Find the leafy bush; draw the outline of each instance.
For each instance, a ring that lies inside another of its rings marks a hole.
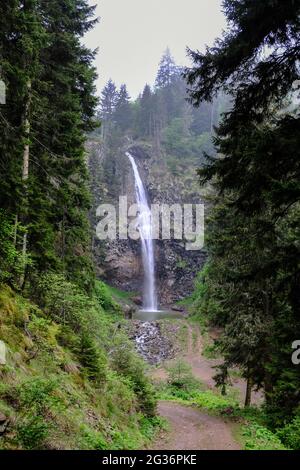
[[[109,446],[106,440],[101,433],[91,429],[84,425],[82,426],[81,427],[81,431],[83,435],[81,444],[83,449],[88,450],[105,450],[109,449]]]
[[[166,430],[168,427],[168,423],[161,417],[160,416],[148,417],[143,416],[140,421],[140,423],[141,433],[145,436],[147,440],[152,440],[157,432],[158,430],[162,429]]]
[[[121,309],[119,306],[113,299],[109,288],[104,282],[100,281],[96,281],[95,286],[95,295],[98,302],[105,311],[112,313],[117,313],[117,314],[121,313]]]
[[[25,449],[32,449],[41,448],[51,429],[51,426],[47,418],[49,414],[50,410],[62,411],[65,407],[56,392],[58,385],[57,381],[52,379],[39,378],[28,379],[20,384],[15,390],[15,394],[17,401],[17,406],[22,412],[16,423],[17,439]]]
[[[49,425],[42,416],[30,416],[25,418],[18,423],[17,432],[18,439],[25,449],[31,450],[34,449],[41,448],[42,444],[49,434]]]
[[[28,410],[33,411],[37,414],[43,414],[48,408],[52,407],[57,408],[61,405],[61,401],[56,393],[55,393],[58,388],[58,382],[53,379],[48,379],[37,377],[39,378],[28,379],[20,384],[17,389],[17,394],[21,407]]]
[[[93,301],[74,284],[65,279],[64,275],[53,273],[48,273],[41,277],[38,283],[37,289],[35,294],[40,305],[53,320],[61,324],[67,324],[71,326],[74,331],[78,331],[88,324],[89,316],[90,318],[89,312],[93,309],[94,305]]]
[[[245,440],[245,450],[285,450],[284,446],[276,435],[266,428],[257,424],[249,424],[243,428],[243,436]]]
[[[238,404],[234,397],[227,396],[223,396],[212,392],[213,391],[206,391],[204,392],[199,392],[194,399],[194,401],[199,407],[204,408],[211,411],[222,412],[229,408],[234,408],[238,407]]]
[[[139,358],[135,352],[132,345],[125,336],[119,335],[114,346],[111,357],[113,368],[121,375],[131,380],[133,390],[137,397],[139,402],[140,410],[147,416],[155,416],[156,404],[155,393],[151,384],[145,373],[145,365],[142,359]]]
[[[296,450],[300,450],[300,417],[298,414],[290,423],[286,424],[283,428],[278,430],[276,434],[278,436],[285,446],[291,449]]]
[[[183,361],[179,359],[177,362],[168,368],[168,380],[171,386],[178,389],[189,390],[193,389],[198,388],[200,382],[196,380],[193,375],[191,366]]]

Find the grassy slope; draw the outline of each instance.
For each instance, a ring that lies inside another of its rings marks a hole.
[[[131,378],[119,372],[109,359],[105,369],[105,380],[100,385],[88,378],[72,345],[76,339],[76,333],[69,341],[63,333],[63,327],[49,318],[45,313],[6,286],[1,286],[0,291],[0,339],[4,341],[7,347],[7,364],[0,366],[0,412],[9,418],[9,425],[5,433],[0,436],[0,448],[5,449],[31,448],[78,449],[129,449],[142,447],[155,430],[156,418],[146,418],[142,413],[138,394]],[[123,321],[117,314],[109,315],[98,305],[98,327],[101,332],[101,341],[106,355],[127,340],[117,326]],[[130,349],[132,363],[134,354]]]

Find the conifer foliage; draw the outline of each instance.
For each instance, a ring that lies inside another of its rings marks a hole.
[[[95,123],[93,118],[96,104],[94,82],[96,75],[93,65],[94,53],[82,45],[80,37],[95,24],[94,9],[86,0],[53,1],[33,0],[19,1],[0,1],[0,41],[1,79],[6,83],[7,95],[6,105],[1,105],[0,112],[1,131],[0,140],[0,206],[4,208],[7,222],[13,226],[11,242],[23,258],[23,269],[17,281],[22,288],[26,283],[26,279],[33,274],[48,269],[58,269],[87,288],[92,278],[92,270],[86,247],[89,243],[88,226],[86,214],[89,206],[89,197],[87,187],[87,172],[84,153],[85,132],[94,129]]]
[[[299,90],[300,24],[300,2],[296,0],[279,1],[225,0],[223,6],[230,25],[229,31],[203,54],[189,51],[195,65],[185,73],[190,90],[190,99],[196,105],[213,97],[222,86],[232,97],[232,109],[225,114],[215,140],[220,158],[209,158],[205,167],[198,171],[202,183],[211,182],[216,188],[216,201],[208,222],[208,234],[209,264],[198,285],[197,309],[208,316],[212,322],[226,327],[220,343],[226,362],[217,377],[219,385],[227,381],[227,368],[238,364],[248,382],[247,406],[250,402],[250,391],[252,386],[263,388],[269,411],[276,425],[293,416],[299,407],[300,368],[292,363],[292,342],[300,336],[299,308],[300,304],[299,289],[300,269],[299,233],[300,195],[299,170],[300,121],[298,96]]]

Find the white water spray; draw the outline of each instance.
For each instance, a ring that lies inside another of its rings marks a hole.
[[[144,311],[157,311],[157,297],[155,285],[155,272],[154,249],[154,245],[152,237],[152,226],[151,211],[147,201],[146,192],[133,156],[128,151],[126,154],[129,159],[133,169],[135,181],[135,185],[136,201],[140,208],[139,221],[139,229],[141,241],[143,266],[144,268],[144,284],[143,307]]]

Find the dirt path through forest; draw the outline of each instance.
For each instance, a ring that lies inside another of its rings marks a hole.
[[[196,408],[181,405],[174,402],[160,401],[158,407],[158,413],[168,421],[170,428],[167,432],[162,433],[151,448],[154,450],[239,450],[241,448],[232,435],[231,425],[220,418],[206,414]]]
[[[237,450],[241,448],[232,435],[232,424],[221,417],[212,416],[196,408],[169,401],[160,401],[158,405],[158,413],[168,421],[170,428],[168,431],[163,432],[153,444],[152,450]],[[191,366],[193,374],[198,379],[209,389],[215,389],[215,384],[213,377],[216,373],[215,366],[221,363],[222,359],[210,359],[204,356],[203,352],[204,346],[204,341],[198,326],[186,322],[187,328],[187,334],[185,351],[176,357],[175,360],[181,358]],[[241,404],[243,403],[246,389],[246,382],[241,378],[237,376],[232,378],[232,386],[239,390],[240,400]],[[152,375],[155,380],[167,380],[167,373],[165,367],[161,367],[154,370]],[[252,401],[255,403],[261,403],[263,396],[259,393],[252,392]]]
[[[186,351],[182,354],[181,358],[190,365],[194,376],[210,389],[215,389],[215,382],[213,378],[217,371],[214,367],[223,362],[222,359],[209,359],[203,355],[203,339],[199,327],[186,322],[187,326],[187,344]],[[231,377],[232,386],[239,391],[240,404],[244,403],[246,391],[246,381],[238,376]],[[168,377],[164,367],[161,367],[153,371],[152,378],[160,380],[164,380]],[[263,400],[262,393],[253,391],[252,394],[252,404],[261,404]]]

